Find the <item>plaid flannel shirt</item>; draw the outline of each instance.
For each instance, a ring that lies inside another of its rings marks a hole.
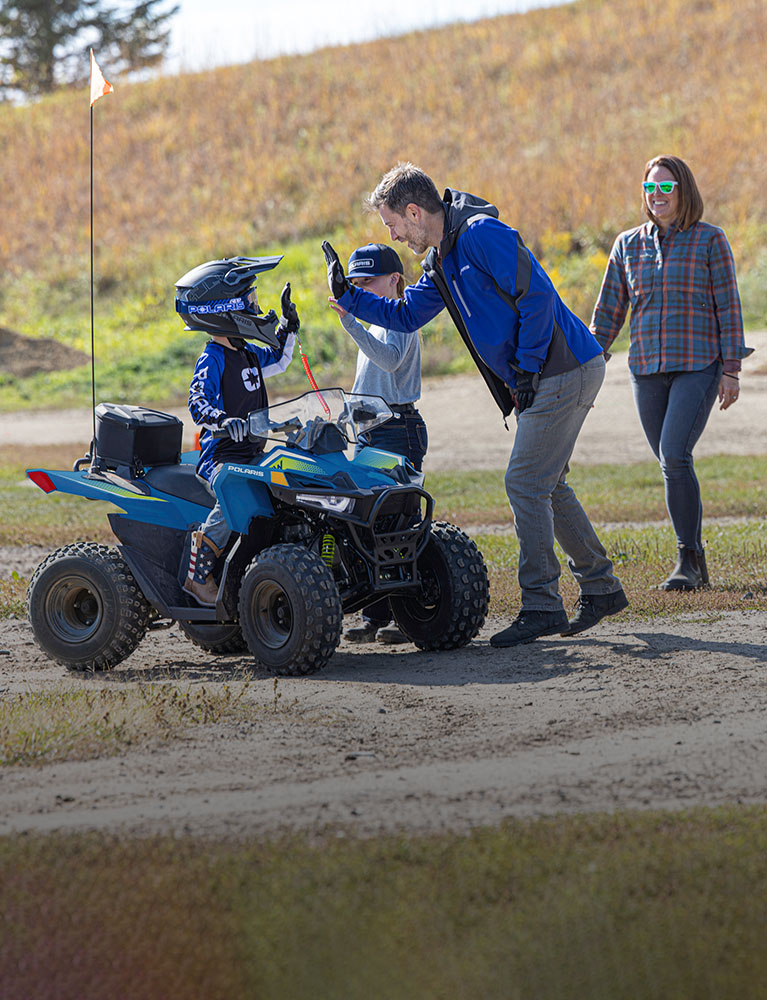
[[[740,359],[752,353],[744,344],[741,308],[731,250],[723,230],[701,221],[683,231],[671,226],[661,242],[657,225],[649,222],[618,235],[612,249],[590,326],[592,332],[605,351],[619,334],[631,305],[629,367],[635,375],[703,369],[720,357],[725,363],[725,370],[739,371]]]

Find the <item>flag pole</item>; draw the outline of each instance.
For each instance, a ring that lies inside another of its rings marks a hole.
[[[104,78],[91,47],[90,52],[90,307],[91,329],[91,372],[92,394],[92,449],[90,472],[94,472],[96,468],[96,450],[95,351],[94,294],[94,149],[93,122],[93,106],[96,100],[110,92],[115,88]]]
[[[95,411],[96,407],[95,392],[95,334],[94,311],[94,259],[93,206],[94,200],[93,196],[94,190],[93,161],[93,102],[90,106],[90,308],[91,330],[91,377],[92,399],[92,422],[91,471],[95,470],[96,454],[96,418]]]

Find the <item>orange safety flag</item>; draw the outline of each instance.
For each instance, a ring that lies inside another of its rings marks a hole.
[[[96,60],[92,49],[90,49],[90,106],[92,107],[96,100],[114,90],[113,86],[105,79],[99,66]]]

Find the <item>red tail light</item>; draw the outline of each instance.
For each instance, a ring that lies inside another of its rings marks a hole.
[[[40,488],[46,493],[54,492],[57,488],[46,473],[42,470],[33,470],[27,472],[28,477]]]

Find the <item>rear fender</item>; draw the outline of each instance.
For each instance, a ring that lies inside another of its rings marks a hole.
[[[147,483],[124,479],[111,472],[65,471],[38,469],[28,469],[26,475],[46,493],[60,492],[93,500],[105,501],[115,506],[134,520],[150,524],[176,528],[204,521],[210,510],[205,507],[152,489]]]

